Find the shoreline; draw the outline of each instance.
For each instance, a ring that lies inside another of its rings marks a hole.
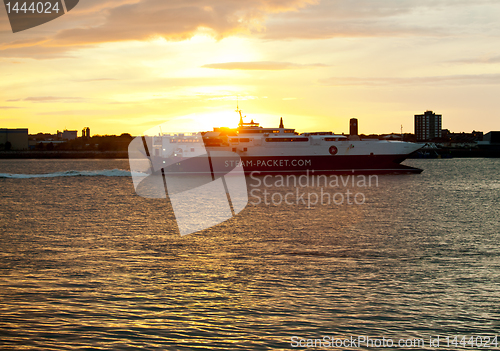
[[[128,151],[0,151],[0,159],[128,159]]]
[[[415,159],[438,158],[500,158],[500,150],[495,148],[442,148],[440,149],[421,149],[409,155],[408,159]]]
[[[0,151],[0,159],[128,159],[128,151],[41,151],[31,151]],[[409,155],[408,159],[437,158],[500,158],[500,150],[492,149],[491,150],[485,149],[424,149]]]

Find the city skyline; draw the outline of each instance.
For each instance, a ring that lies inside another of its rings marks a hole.
[[[393,131],[380,133],[358,133],[364,135],[380,135],[401,134],[406,134],[418,136],[418,129],[421,127],[417,127],[417,117],[421,117],[429,113],[431,114],[435,114],[432,110],[426,110],[423,115],[415,115],[413,131],[405,131],[401,130],[398,132]],[[30,132],[29,135],[32,136],[43,134],[44,135],[57,135],[63,131],[80,133],[80,129],[76,128],[65,128],[61,132],[58,129],[56,133],[38,131],[40,132]],[[482,132],[486,133],[489,131],[482,131],[474,129],[470,131],[459,131],[451,130],[448,128],[440,128],[439,131],[453,133],[473,133]],[[349,127],[347,132],[343,131],[329,131],[339,134],[351,134],[352,128],[352,121],[355,120],[357,125],[358,121],[359,122],[357,118],[351,118],[350,121],[351,123]],[[81,137],[90,137],[90,127],[84,127],[81,131]],[[117,134],[105,134],[108,135],[114,135],[127,134],[132,135],[128,132],[124,131],[124,132]],[[440,121],[439,124],[441,126],[442,115],[438,115]],[[283,118],[280,118],[280,127],[282,127]],[[16,129],[30,129],[28,128],[13,128]],[[308,130],[307,132],[312,132],[312,130]],[[95,135],[99,136],[102,134],[97,134]],[[295,131],[300,132],[306,132],[304,131]],[[199,130],[203,132],[205,130]],[[433,139],[432,137],[427,139]]]
[[[281,116],[286,126],[300,131],[327,130],[348,132],[350,117],[359,119],[359,133],[378,134],[396,132],[413,132],[414,115],[430,109],[443,116],[443,128],[458,132],[500,130],[497,114],[500,108],[496,98],[500,92],[500,54],[493,43],[500,32],[500,4],[492,1],[372,1],[254,0],[243,3],[220,0],[205,3],[119,0],[107,1],[88,0],[79,4],[67,15],[45,24],[19,33],[12,33],[4,6],[0,8],[0,55],[1,69],[0,124],[2,128],[29,128],[31,133],[52,133],[64,127],[77,130],[90,125],[94,134],[140,134],[151,127],[176,117],[201,131],[225,125],[235,127],[239,119],[234,111],[238,100],[244,114],[265,126],[277,125]]]

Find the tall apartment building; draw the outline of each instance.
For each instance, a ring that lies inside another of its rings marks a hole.
[[[442,115],[437,115],[431,111],[427,111],[421,115],[415,115],[415,133],[417,141],[428,141],[437,138],[441,138],[442,122]]]

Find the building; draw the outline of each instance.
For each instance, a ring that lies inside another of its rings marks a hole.
[[[436,138],[441,138],[442,122],[442,115],[437,115],[431,111],[426,111],[423,115],[415,115],[415,133],[417,141],[428,141],[432,140]]]
[[[65,140],[73,140],[77,139],[77,131],[64,130],[62,133],[62,139]]]
[[[58,139],[67,140],[73,140],[77,139],[77,131],[73,131],[67,130],[65,129],[63,132],[57,131],[57,137]]]
[[[458,133],[453,133],[446,129],[441,130],[442,138],[442,142],[451,144],[456,143],[476,143],[483,140],[483,132],[473,130],[472,133],[464,133],[466,132]]]
[[[492,131],[484,135],[483,140],[478,142],[478,147],[483,150],[487,151],[487,156],[492,157],[500,157],[500,131]]]
[[[351,118],[350,121],[350,135],[358,135],[358,120],[355,118]]]
[[[91,128],[87,127],[83,129],[82,130],[82,138],[90,138],[90,129]]]
[[[0,149],[5,150],[28,150],[28,128],[25,129],[0,129]]]
[[[500,144],[500,131],[492,131],[483,136],[483,141],[490,144]]]
[[[491,148],[500,149],[500,131],[492,131],[484,135],[483,140],[478,142],[478,146],[486,148]]]

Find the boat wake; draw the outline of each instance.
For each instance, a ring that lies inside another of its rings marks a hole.
[[[72,177],[82,176],[87,177],[99,176],[108,177],[131,177],[132,175],[130,171],[123,170],[117,169],[107,170],[83,171],[79,171],[73,170],[68,171],[51,173],[43,174],[16,174],[0,173],[0,178],[17,179],[44,178]]]

